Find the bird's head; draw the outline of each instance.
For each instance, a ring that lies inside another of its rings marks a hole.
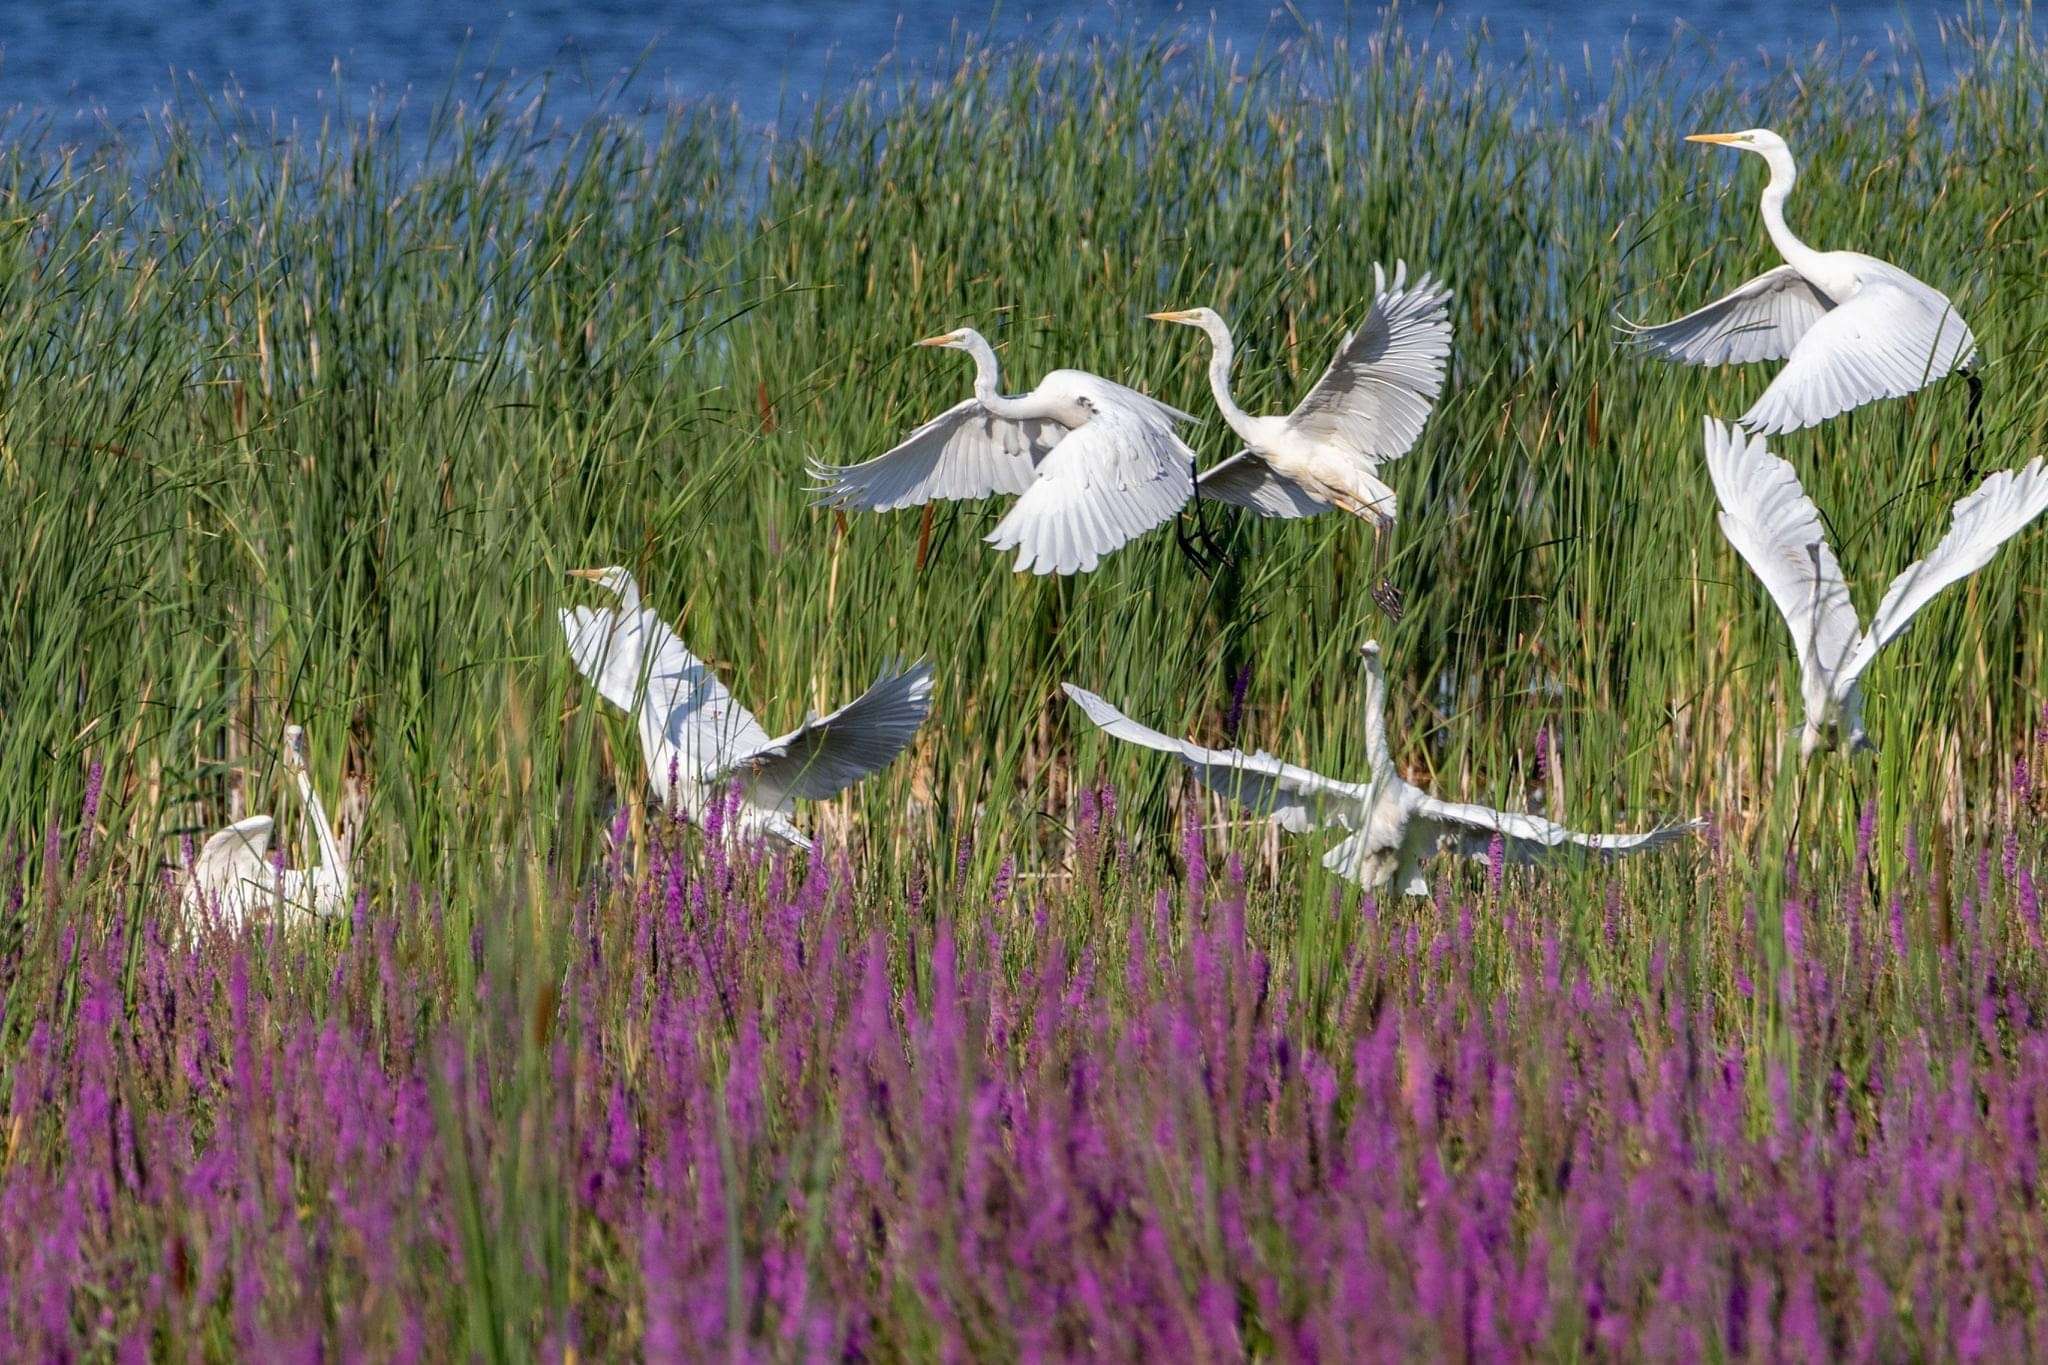
[[[638,598],[637,584],[630,571],[621,566],[614,565],[601,568],[569,570],[569,576],[593,582],[602,590],[618,598],[625,599]]]
[[[283,735],[283,764],[289,770],[295,772],[303,771],[307,765],[307,750],[304,729],[294,724],[286,726]]]
[[[1361,662],[1368,676],[1375,679],[1382,674],[1382,649],[1377,639],[1368,639],[1360,648]]]
[[[1788,144],[1776,132],[1763,128],[1754,128],[1732,133],[1700,133],[1687,135],[1685,139],[1690,142],[1728,146],[1770,157],[1775,153],[1789,153]]]
[[[976,334],[971,328],[962,328],[921,339],[912,344],[919,347],[931,347],[960,350],[964,350],[968,348]]]
[[[1211,309],[1204,306],[1190,309],[1154,312],[1147,315],[1148,320],[1189,326],[1210,330],[1221,325],[1222,319]]]

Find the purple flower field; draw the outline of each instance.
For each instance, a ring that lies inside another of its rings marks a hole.
[[[1699,852],[1701,919],[1667,943],[1624,882],[1568,902],[1543,880],[1476,874],[1433,902],[1335,905],[1344,944],[1316,962],[1268,954],[1287,932],[1230,857],[1193,856],[1173,884],[1147,887],[1107,801],[1084,825],[1073,876],[1039,894],[1004,869],[978,894],[949,866],[907,889],[867,885],[838,858],[791,862],[673,830],[637,877],[615,859],[579,894],[463,932],[431,896],[372,893],[333,934],[167,943],[167,896],[101,893],[53,835],[26,899],[17,870],[13,999],[39,1002],[12,1051],[0,1203],[0,1305],[13,1358],[1024,1358],[2023,1358],[2048,1345],[2048,1232],[2040,1192],[2048,1075],[2033,842],[2010,833],[1953,858],[1954,894],[1937,893],[1915,850],[1910,891],[1872,904],[1863,856],[1829,887],[1791,877],[1774,905],[1743,899],[1725,852]]]

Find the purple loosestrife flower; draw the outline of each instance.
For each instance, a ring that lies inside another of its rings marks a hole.
[[[1223,736],[1225,744],[1234,744],[1237,740],[1245,712],[1245,703],[1252,677],[1252,664],[1248,661],[1239,668],[1233,679],[1230,700],[1223,723]]]
[[[74,863],[74,871],[83,871],[93,849],[95,827],[103,790],[104,768],[101,759],[95,758],[91,764],[88,772],[81,814],[81,828]]]

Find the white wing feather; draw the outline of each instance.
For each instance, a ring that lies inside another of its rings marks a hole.
[[[654,612],[644,607],[630,613],[618,608],[575,608],[560,612],[573,664],[612,704],[641,720],[643,739],[661,737],[679,751],[678,760],[684,774],[695,777],[727,768],[736,757],[757,751],[770,743],[768,734],[713,673]],[[658,759],[649,751],[650,775],[658,790],[667,790],[668,773],[651,771]]]
[[[1315,497],[1280,473],[1253,452],[1244,450],[1203,472],[1195,481],[1200,495],[1253,511],[1269,518],[1303,518],[1331,510],[1331,505]]]
[[[1424,795],[1414,815],[1437,826],[1442,840],[1454,851],[1470,857],[1489,857],[1495,835],[1501,838],[1503,857],[1517,864],[1530,864],[1561,850],[1581,850],[1611,858],[1658,847],[1691,835],[1702,827],[1702,822],[1692,821],[1635,834],[1584,834],[1533,814],[1504,812],[1477,805],[1448,802]]]
[[[1622,329],[1631,341],[1658,356],[1682,363],[1713,367],[1722,365],[1782,359],[1790,355],[1800,340],[1833,306],[1834,302],[1789,265],[1782,265],[1743,284],[1729,294],[1671,322],[1643,327],[1623,322]]]
[[[1910,395],[1972,359],[1976,346],[1969,330],[1945,296],[1900,271],[1864,282],[1856,294],[1808,327],[1792,351],[1788,362],[1740,423],[1750,431],[1769,434],[1801,429],[1877,399]]]
[[[1401,457],[1414,445],[1443,385],[1452,332],[1448,309],[1450,293],[1427,273],[1411,288],[1406,286],[1405,263],[1398,263],[1391,289],[1376,264],[1376,297],[1366,320],[1340,344],[1328,369],[1286,420],[1306,438],[1341,448],[1370,461],[1383,462]]]
[[[1358,829],[1369,787],[1340,781],[1259,753],[1207,748],[1172,738],[1133,720],[1096,694],[1071,684],[1063,684],[1064,690],[1096,726],[1114,738],[1181,758],[1201,783],[1257,813],[1268,817],[1290,833],[1305,833],[1323,826]]]
[[[1040,466],[1037,479],[985,539],[997,549],[1018,549],[1017,572],[1070,574],[1094,570],[1103,555],[1172,518],[1191,496],[1193,454],[1168,425],[1145,409],[1091,395],[1100,408],[1089,421],[1062,440]]]
[[[835,507],[887,511],[942,500],[960,500],[1023,492],[1032,484],[1037,466],[1065,434],[1065,428],[1047,419],[1013,420],[996,417],[970,397],[914,430],[897,446],[877,457],[851,466],[835,466],[811,459],[806,465],[821,503]]]
[[[826,799],[894,762],[929,716],[932,696],[932,669],[922,661],[903,672],[884,671],[862,696],[824,717],[808,720],[804,725],[733,761],[727,772],[745,777],[749,798],[769,808],[786,810],[793,799]]]

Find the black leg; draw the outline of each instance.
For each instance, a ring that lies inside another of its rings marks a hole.
[[[1373,599],[1390,621],[1396,623],[1403,619],[1405,608],[1403,594],[1385,575],[1384,570],[1388,557],[1385,543],[1390,533],[1384,525],[1376,522],[1373,527],[1374,563],[1378,580],[1371,593]]]
[[[1968,423],[1970,430],[1967,464],[1970,476],[1974,476],[1984,437],[1982,408],[1983,386],[1981,374],[1973,367],[1964,372],[1968,390]]]

